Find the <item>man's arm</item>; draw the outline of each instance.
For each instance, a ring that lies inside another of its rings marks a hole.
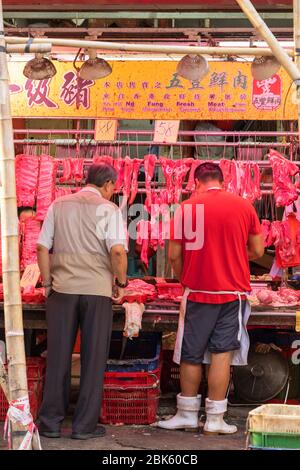
[[[182,245],[182,244],[175,241],[170,240],[169,243],[169,254],[168,252],[169,261],[174,272],[178,280],[180,281],[182,273],[183,267]]]
[[[127,262],[127,255],[125,250],[124,245],[118,244],[120,245],[113,245],[110,251],[110,255],[113,275],[116,277],[121,284],[126,284]],[[113,297],[114,301],[120,301],[123,296],[125,290],[116,286],[114,288],[115,291]]]
[[[256,235],[249,235],[247,246],[248,256],[249,260],[254,260],[259,258],[263,256],[264,252],[264,244],[263,237],[261,233],[260,233]]]
[[[42,245],[38,244],[37,245],[37,255],[38,265],[40,270],[43,283],[44,284],[51,284],[50,263],[50,257],[48,248]]]
[[[54,233],[54,218],[53,205],[51,205],[48,210],[46,217],[43,223],[42,228],[37,241],[37,258],[43,284],[49,285],[49,287],[46,287],[46,295],[47,297],[51,289],[50,285],[52,282],[50,270],[50,257],[49,252],[53,245]]]
[[[110,255],[112,270],[114,276],[118,279],[119,283],[124,284],[126,283],[127,264],[127,240],[121,211],[118,209],[113,209],[113,212],[110,217],[108,224],[106,235],[106,244],[108,252]],[[114,286],[113,291],[113,300],[118,301],[123,297],[124,289]]]
[[[112,269],[114,277],[117,277],[118,281],[122,284],[126,282],[127,264],[127,255],[125,249],[123,245],[114,245],[111,249],[110,254]]]

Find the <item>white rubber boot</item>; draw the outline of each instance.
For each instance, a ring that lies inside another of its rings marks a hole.
[[[206,435],[231,434],[238,432],[237,431],[237,427],[234,425],[228,425],[223,419],[224,414],[227,410],[227,399],[219,401],[213,401],[206,397],[206,422],[204,426],[203,433]]]
[[[198,415],[201,404],[201,395],[197,395],[196,397],[186,397],[179,394],[177,396],[177,411],[176,415],[169,419],[164,421],[158,421],[157,426],[164,429],[173,430],[184,429],[187,431],[197,431],[199,428],[198,419]]]

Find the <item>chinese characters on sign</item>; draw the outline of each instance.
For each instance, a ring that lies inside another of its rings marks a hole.
[[[25,88],[27,95],[28,106],[31,107],[34,105],[44,105],[49,108],[58,108],[57,104],[50,99],[48,95],[49,95],[49,83],[51,79],[38,80],[34,80],[28,79],[25,84]]]
[[[74,72],[67,72],[64,76],[64,82],[61,88],[60,98],[69,106],[76,104],[77,109],[82,105],[87,110],[90,106],[90,88],[95,82],[92,80],[84,80],[79,77],[78,78]]]
[[[239,70],[237,75],[234,77],[233,86],[235,88],[241,88],[244,90],[248,89],[247,88],[247,76],[245,75]]]
[[[277,74],[272,77],[266,80],[261,81],[253,80],[253,84],[252,103],[255,108],[262,110],[275,110],[280,106],[281,102],[281,79]]]
[[[176,72],[176,61],[119,61],[115,60],[113,66],[113,73],[105,79],[93,81],[80,79],[72,68],[72,64],[65,62],[57,62],[57,73],[52,79],[37,81],[26,79],[22,73],[22,63],[9,63],[9,72],[14,81],[10,83],[10,96],[13,117],[42,117],[83,118],[105,120],[110,123],[119,119],[150,119],[168,122],[186,119],[197,120],[258,119],[297,119],[297,108],[292,99],[292,94],[288,94],[290,80],[287,74],[282,68],[271,79],[259,82],[252,79],[251,64],[247,62],[224,62],[214,61],[210,63],[210,72],[200,81],[190,81],[182,78]],[[113,130],[106,129],[106,135],[113,135]]]

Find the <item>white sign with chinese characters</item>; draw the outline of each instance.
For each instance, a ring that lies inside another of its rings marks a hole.
[[[156,120],[155,123],[154,139],[153,139],[155,143],[167,143],[171,144],[177,142],[179,128],[180,124],[180,120]]]

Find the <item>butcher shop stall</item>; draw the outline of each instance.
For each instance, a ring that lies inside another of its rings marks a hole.
[[[79,191],[84,185],[87,170],[92,163],[109,162],[119,172],[113,201],[122,209],[125,225],[135,229],[130,231],[128,259],[129,285],[121,302],[114,306],[114,328],[106,375],[101,421],[111,423],[142,424],[155,422],[159,396],[173,396],[179,389],[179,370],[172,358],[183,288],[173,274],[167,260],[168,239],[165,226],[179,204],[194,192],[194,172],[202,161],[217,161],[223,170],[225,190],[250,200],[260,217],[265,244],[265,256],[251,264],[251,295],[252,313],[248,325],[251,341],[248,366],[233,369],[229,393],[230,404],[256,404],[270,402],[297,403],[300,396],[300,368],[292,358],[297,353],[300,319],[298,313],[300,297],[300,208],[298,197],[300,190],[298,133],[296,127],[297,110],[290,92],[291,79],[281,67],[271,77],[261,80],[253,79],[253,68],[248,60],[213,60],[201,81],[184,78],[178,59],[162,56],[106,55],[107,73],[102,79],[78,78],[78,71],[88,57],[80,53],[74,62],[53,53],[56,74],[52,78],[33,80],[24,75],[24,56],[9,61],[11,103],[13,116],[21,278],[26,354],[28,358],[28,379],[32,411],[36,415],[42,394],[47,344],[47,328],[45,316],[45,298],[37,265],[36,242],[49,206],[58,197]],[[72,375],[74,392],[79,380],[80,334],[74,346]],[[4,314],[0,304],[1,354],[5,358]],[[2,396],[0,418],[5,419],[7,404]]]

